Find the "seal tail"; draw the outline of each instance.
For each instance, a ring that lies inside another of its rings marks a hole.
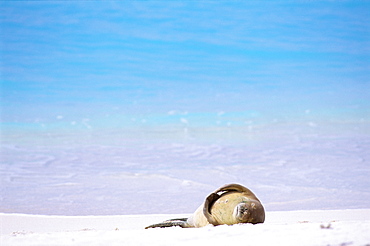
[[[192,227],[187,223],[188,218],[176,218],[178,219],[173,219],[167,220],[163,222],[147,226],[145,229],[154,228],[162,228],[178,226],[184,228]]]

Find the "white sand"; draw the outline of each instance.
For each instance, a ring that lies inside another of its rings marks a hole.
[[[229,244],[248,245],[361,245],[370,245],[370,209],[358,209],[354,210],[326,210],[267,212],[266,220],[264,224],[253,225],[249,224],[239,225],[184,229],[180,228],[151,229],[145,230],[144,226],[171,218],[188,216],[186,215],[135,215],[113,216],[56,216],[9,214],[0,214],[1,222],[1,246],[20,245],[106,245],[192,245],[225,245]]]

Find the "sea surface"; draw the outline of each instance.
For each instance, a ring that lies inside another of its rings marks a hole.
[[[369,3],[363,1],[295,2],[291,1],[265,2],[244,1],[119,1],[100,2],[92,1],[0,1],[0,212],[54,215],[103,215],[171,213],[186,214],[194,211],[210,192],[227,183],[240,183],[254,191],[268,211],[291,210],[370,208],[370,148]]]
[[[240,183],[250,188],[260,199],[268,211],[287,210],[368,208],[370,204],[370,151],[369,125],[365,123],[343,123],[337,122],[322,124],[318,122],[282,123],[274,122],[266,125],[227,126],[211,127],[185,127],[181,125],[169,127],[148,127],[124,129],[73,131],[57,130],[25,132],[10,130],[2,134],[0,177],[1,182],[0,207],[1,212],[56,215],[100,215],[135,214],[191,213],[200,205],[208,194],[222,185],[229,183]]]

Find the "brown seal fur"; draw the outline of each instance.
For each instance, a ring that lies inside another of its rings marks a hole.
[[[148,228],[179,226],[184,228],[193,227],[202,227],[211,224],[216,226],[225,224],[230,225],[242,223],[253,223],[251,224],[263,223],[265,219],[265,212],[260,200],[256,197],[254,193],[244,186],[237,184],[229,184],[221,187],[207,196],[203,204],[188,218],[173,219],[165,221],[161,223],[148,226]]]

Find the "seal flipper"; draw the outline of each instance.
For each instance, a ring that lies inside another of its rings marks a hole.
[[[220,224],[214,219],[214,218],[211,213],[211,209],[213,205],[220,197],[220,195],[216,193],[211,193],[206,199],[204,203],[203,210],[203,214],[206,218],[209,223],[215,226]]]
[[[189,219],[187,218],[179,218],[177,219],[172,219],[164,221],[165,222],[155,224],[145,227],[145,229],[154,228],[162,228],[178,226],[184,228],[186,228],[193,227],[189,225],[187,221]]]
[[[248,196],[260,202],[259,200],[253,192],[247,188],[241,185],[237,184],[228,184],[221,187],[215,191],[213,192],[220,195],[224,193],[231,192],[233,191],[243,193]]]

